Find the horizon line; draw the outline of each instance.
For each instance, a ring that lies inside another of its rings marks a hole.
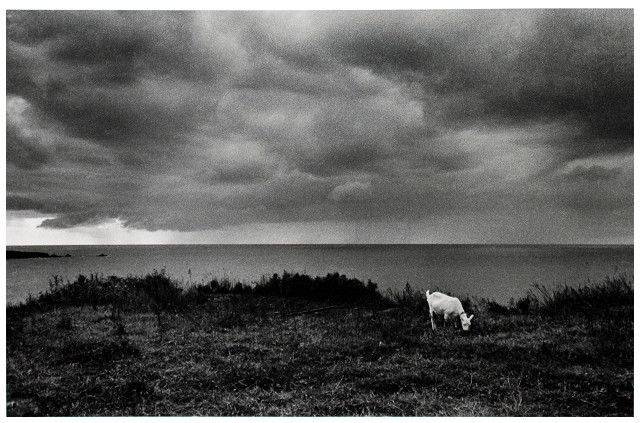
[[[182,245],[187,246],[288,246],[389,246],[397,245],[436,246],[634,246],[634,243],[599,243],[595,242],[573,243],[538,242],[522,243],[500,242],[482,242],[472,243],[466,242],[458,243],[454,242],[448,243],[423,243],[409,242],[405,243],[399,242],[379,243],[145,243],[118,243],[94,244],[5,244],[5,248],[22,247],[41,247],[64,246],[178,246]]]

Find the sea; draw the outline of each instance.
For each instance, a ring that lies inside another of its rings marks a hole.
[[[610,276],[623,273],[632,279],[634,267],[633,245],[410,245],[130,245],[52,246],[7,246],[7,250],[34,251],[69,257],[16,259],[6,260],[6,304],[15,304],[46,290],[54,275],[65,281],[74,281],[78,275],[127,276],[142,276],[155,270],[162,271],[185,286],[217,279],[250,284],[274,273],[304,273],[314,277],[336,272],[366,282],[370,280],[378,285],[380,291],[400,291],[408,284],[415,290],[447,291],[459,296],[487,298],[506,304],[512,298],[520,298],[537,284],[551,288],[563,285],[578,286],[601,281]]]

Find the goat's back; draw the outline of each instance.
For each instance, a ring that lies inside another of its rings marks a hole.
[[[435,292],[430,295],[427,290],[427,299],[430,306],[433,311],[438,314],[446,314],[453,315],[457,316],[464,312],[462,305],[460,301],[457,297],[452,297],[445,294],[439,292]]]

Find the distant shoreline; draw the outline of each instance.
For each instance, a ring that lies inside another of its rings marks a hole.
[[[6,250],[6,259],[18,259],[41,258],[52,258],[71,257],[71,255],[67,254],[63,256],[41,252],[30,252],[11,250]]]

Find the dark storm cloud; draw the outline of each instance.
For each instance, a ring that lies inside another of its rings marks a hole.
[[[35,14],[28,12],[8,12],[8,38],[7,93],[20,95],[36,105],[42,113],[64,124],[69,134],[110,142],[143,141],[152,137],[155,141],[168,139],[195,126],[215,106],[208,96],[215,96],[215,87],[208,83],[224,72],[225,62],[200,59],[202,52],[194,45],[190,32],[192,16],[179,13],[174,14],[141,12],[42,12]]]
[[[59,220],[69,221],[71,215],[76,216],[76,222],[81,224],[84,219],[77,218],[80,215],[88,216],[94,214],[93,212],[84,211],[82,212],[75,212],[78,208],[78,204],[74,204],[64,199],[44,195],[36,199],[27,196],[15,195],[8,195],[6,199],[6,204],[7,210],[32,210],[44,214],[60,214],[64,217]],[[83,203],[85,208],[87,203]]]
[[[328,35],[330,50],[348,62],[372,68],[383,74],[417,81],[427,96],[448,97],[460,94],[477,106],[470,108],[455,104],[449,112],[458,120],[487,122],[495,118],[498,122],[563,118],[588,123],[591,135],[613,137],[609,144],[596,146],[584,144],[587,154],[602,151],[618,151],[632,144],[633,124],[633,14],[627,10],[579,10],[563,11],[522,10],[518,11],[479,11],[423,12],[429,23],[421,27],[401,24],[401,18],[385,25],[365,22],[353,16],[347,21],[356,24],[355,29],[347,25],[340,32]],[[384,12],[369,12],[376,17],[382,18]],[[445,18],[443,22],[435,22],[434,16]],[[404,16],[411,22],[408,11]]]
[[[495,110],[503,115],[518,118],[533,116],[563,116],[574,117],[587,123],[595,136],[607,136],[616,139],[604,150],[617,151],[631,145],[633,133],[633,19],[628,11],[580,11],[545,12],[537,22],[537,30],[533,38],[528,39],[514,64],[514,71],[519,77],[511,83],[509,92],[493,97],[490,104]]]
[[[86,211],[82,212],[75,212],[65,213],[62,217],[53,219],[46,219],[41,223],[40,228],[66,229],[81,226],[89,226],[102,223],[104,222],[104,216],[95,212]]]
[[[525,215],[533,210],[570,210],[595,216],[627,210],[632,203],[633,77],[633,12],[629,10],[453,10],[445,11],[258,12],[8,11],[7,21],[7,209],[33,210],[52,217],[41,224],[45,227],[66,228],[118,218],[125,227],[190,231],[259,222],[405,221],[456,216],[459,222],[469,215],[510,213]]]
[[[23,136],[13,127],[7,125],[6,136],[6,159],[7,163],[22,168],[32,169],[40,167],[49,160],[49,152],[32,139]]]
[[[12,195],[8,195],[6,198],[6,206],[7,210],[26,210],[45,211],[46,208],[44,204],[38,201],[28,198],[20,196]]]

